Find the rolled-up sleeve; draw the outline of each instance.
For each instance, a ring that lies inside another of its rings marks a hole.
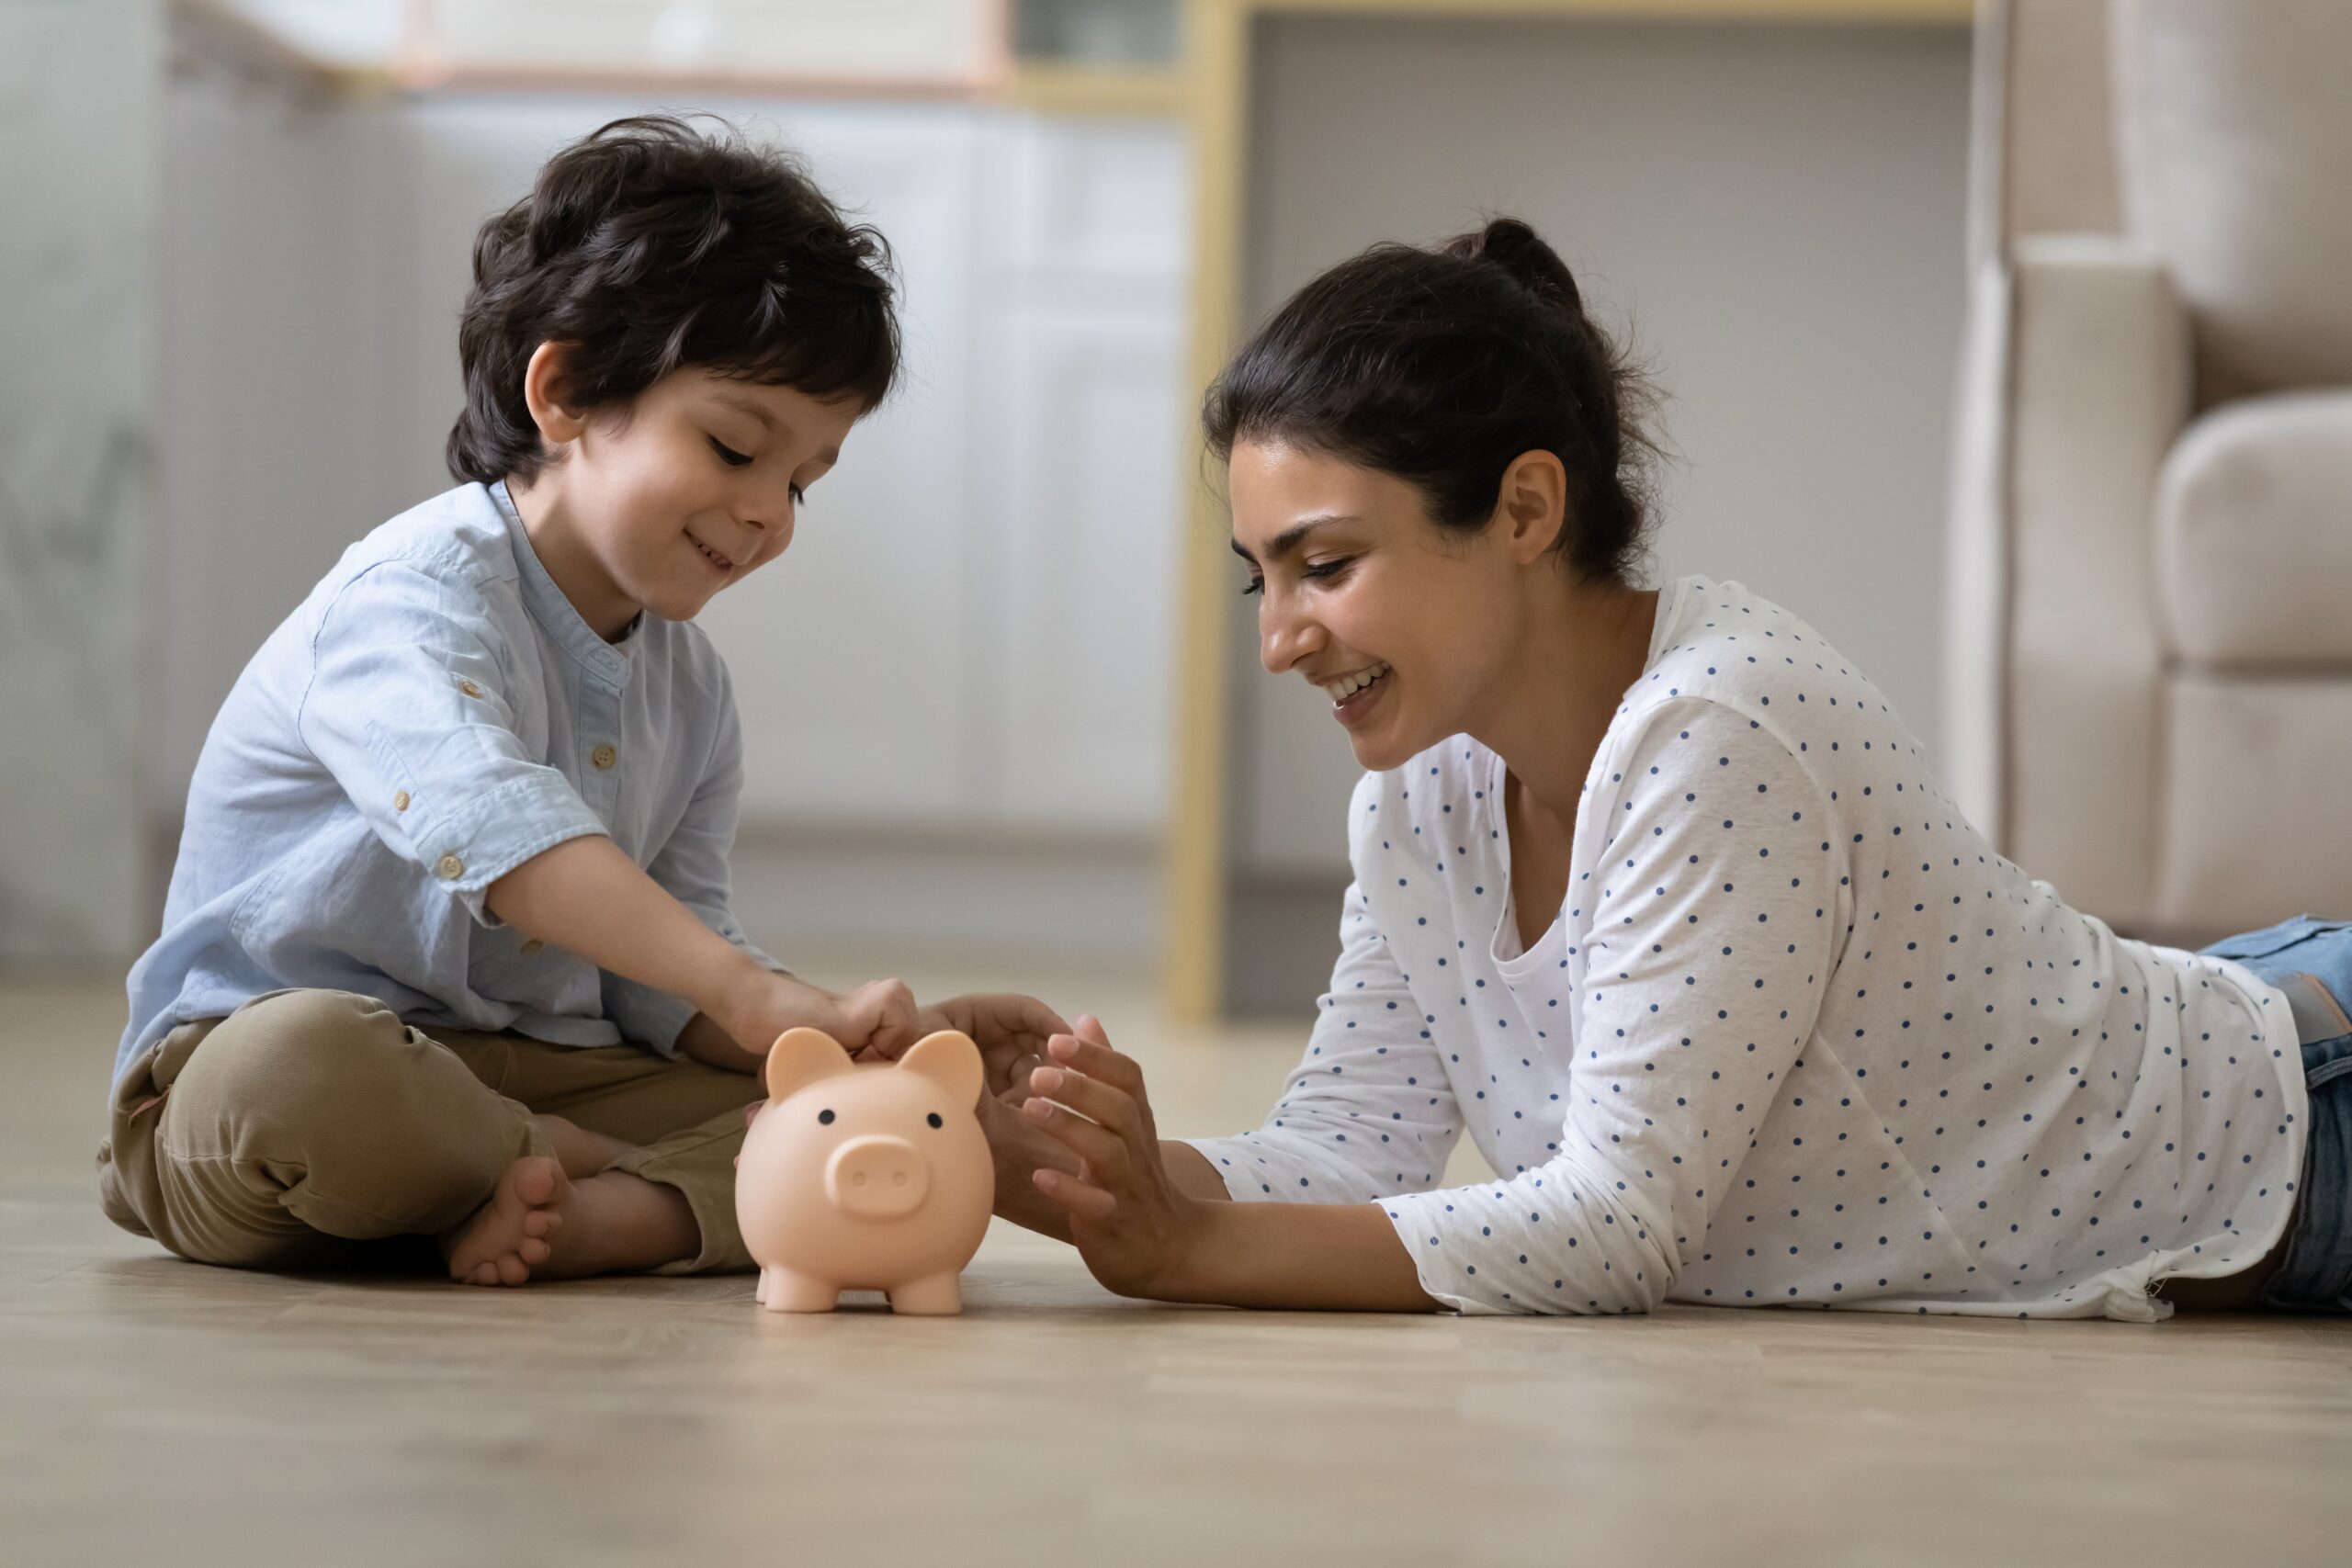
[[[1220,1139],[1187,1140],[1216,1167],[1233,1198],[1336,1203],[1362,1202],[1434,1187],[1463,1129],[1457,1101],[1424,1020],[1359,884],[1350,886],[1345,897],[1340,929],[1341,951],[1304,1055],[1266,1122],[1255,1131]],[[1364,822],[1376,783],[1369,774],[1358,789],[1351,817]]]
[[[348,583],[323,613],[313,643],[312,671],[296,719],[301,741],[334,778],[384,844],[418,867],[487,927],[501,923],[486,906],[487,891],[502,875],[561,842],[608,829],[560,772],[532,755],[518,732],[505,688],[507,673],[486,631],[461,614],[440,581],[411,563],[390,562],[375,567]]]
[[[721,668],[718,728],[710,759],[678,824],[646,869],[654,881],[693,912],[708,928],[767,968],[784,973],[783,964],[751,942],[732,912],[729,857],[737,829],[744,771],[741,730],[729,682]],[[601,977],[605,1010],[629,1040],[674,1058],[678,1037],[697,1010],[692,1002],[605,970]]]

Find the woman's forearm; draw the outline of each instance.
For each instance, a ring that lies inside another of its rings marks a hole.
[[[1229,1200],[1228,1188],[1212,1162],[1193,1145],[1174,1140],[1161,1140],[1162,1157],[1170,1178],[1185,1197],[1206,1201]]]
[[[1162,1299],[1271,1309],[1430,1312],[1441,1307],[1421,1287],[1414,1263],[1386,1216],[1377,1205],[1332,1205],[1268,1201],[1206,1203],[1200,1212],[1200,1232],[1175,1277],[1159,1293]]]

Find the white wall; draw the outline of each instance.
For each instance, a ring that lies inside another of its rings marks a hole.
[[[1260,31],[1245,296],[1253,320],[1316,272],[1377,239],[1438,240],[1500,211],[1525,217],[1560,250],[1605,322],[1630,330],[1673,399],[1666,432],[1683,460],[1667,478],[1660,569],[1739,580],[1811,620],[1872,676],[1931,749],[1939,734],[1940,589],[1949,414],[1961,321],[1968,42],[1964,29],[1283,18]],[[1356,773],[1341,732],[1303,682],[1262,677],[1245,615],[1236,641],[1236,990],[1241,1004],[1290,1006],[1315,994],[1336,948],[1337,890],[1344,882],[1343,807]]]
[[[146,904],[139,771],[143,754],[139,679],[150,629],[141,593],[154,579],[157,305],[152,260],[156,237],[164,17],[155,0],[89,6],[64,0],[19,0],[0,6],[0,966],[39,974],[121,962],[136,946]]]

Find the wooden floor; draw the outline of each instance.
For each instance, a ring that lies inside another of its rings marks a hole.
[[[952,1563],[2342,1563],[2352,1561],[2352,1324],[2215,1317],[2142,1328],[1679,1308],[1642,1321],[1519,1321],[1271,1314],[1136,1305],[1105,1296],[1066,1251],[1017,1231],[993,1235],[968,1273],[966,1316],[901,1321],[870,1306],[805,1319],[756,1311],[750,1278],[583,1282],[501,1293],[417,1279],[271,1278],[187,1265],[107,1225],[88,1174],[120,1000],[116,991],[0,989],[0,1561],[10,1564]],[[1101,1010],[1154,1077],[1164,1131],[1229,1131],[1254,1120],[1295,1050],[1288,1032],[1156,1033],[1146,996],[1114,987],[1103,998],[1043,994]],[[910,975],[925,990],[964,979]]]

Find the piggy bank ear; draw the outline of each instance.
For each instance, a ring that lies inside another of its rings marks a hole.
[[[975,1043],[959,1031],[940,1031],[922,1038],[902,1055],[897,1065],[899,1070],[916,1072],[940,1084],[958,1106],[976,1106],[982,1089],[984,1074],[980,1055]]]
[[[782,1100],[810,1082],[852,1069],[853,1065],[847,1053],[831,1036],[815,1028],[801,1027],[787,1031],[775,1041],[767,1055],[763,1080],[771,1100]]]

